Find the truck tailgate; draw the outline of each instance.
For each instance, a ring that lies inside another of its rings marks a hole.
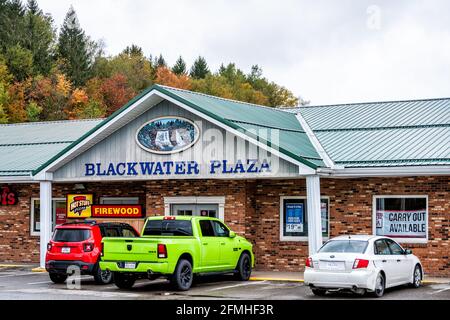
[[[136,261],[143,262],[154,262],[158,261],[157,254],[157,245],[161,242],[157,239],[145,238],[103,238],[103,254],[102,261],[115,261],[132,262]]]

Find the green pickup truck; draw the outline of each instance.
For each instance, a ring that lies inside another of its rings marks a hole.
[[[234,273],[236,279],[243,281],[249,280],[254,264],[254,256],[252,250],[252,244],[244,238],[237,235],[218,219],[205,217],[196,217],[179,216],[175,217],[153,217],[147,218],[140,238],[103,238],[102,256],[100,264],[101,269],[113,272],[116,285],[120,288],[127,289],[131,288],[137,279],[145,278],[153,280],[159,277],[167,277],[177,290],[184,291],[190,289],[195,275],[218,273]]]

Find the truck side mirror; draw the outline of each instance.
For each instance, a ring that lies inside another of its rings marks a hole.
[[[236,237],[236,233],[232,231],[230,231],[229,236],[231,238],[235,238]]]

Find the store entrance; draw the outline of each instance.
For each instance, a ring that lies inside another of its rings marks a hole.
[[[219,216],[219,204],[172,204],[171,207],[171,216],[198,216],[218,218]]]

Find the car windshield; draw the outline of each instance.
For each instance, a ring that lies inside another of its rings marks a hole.
[[[88,229],[56,229],[54,236],[53,241],[58,242],[81,242],[86,240],[90,238],[92,232]]]
[[[367,241],[345,240],[334,240],[326,243],[319,251],[319,252],[324,253],[364,253],[367,247],[368,243]]]
[[[144,236],[192,236],[193,234],[192,228],[192,224],[190,220],[148,220],[144,230]]]

